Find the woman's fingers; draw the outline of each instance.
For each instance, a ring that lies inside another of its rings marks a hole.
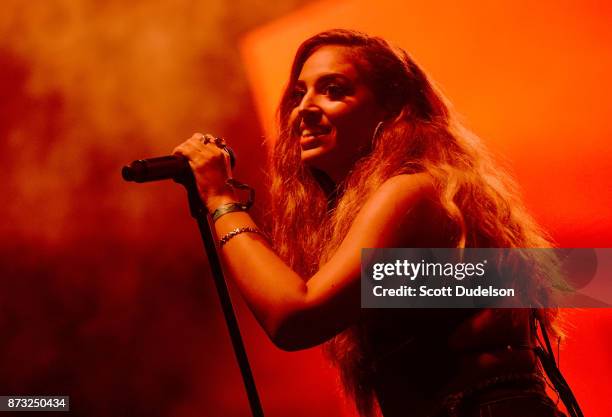
[[[172,153],[176,155],[181,155],[187,158],[195,176],[197,186],[204,201],[210,196],[214,196],[227,191],[226,181],[231,177],[231,168],[229,155],[224,148],[226,142],[209,134],[194,133],[194,135],[175,148]]]
[[[202,155],[215,155],[210,152],[210,147],[206,145],[210,142],[206,140],[204,135],[200,134],[194,134],[193,136],[175,148],[172,153],[182,155],[186,157],[190,160],[196,162],[194,161],[200,160]]]
[[[193,139],[204,137],[202,134],[196,133],[190,138],[185,141],[173,149],[172,154],[175,155],[182,155],[188,158],[198,150],[194,145]]]

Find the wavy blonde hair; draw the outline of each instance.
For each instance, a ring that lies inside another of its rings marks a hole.
[[[552,242],[525,209],[512,179],[494,164],[490,155],[476,136],[463,127],[452,113],[441,93],[435,89],[424,73],[404,51],[390,46],[385,40],[354,31],[338,29],[320,33],[306,40],[298,49],[278,111],[279,132],[271,157],[271,233],[276,250],[283,259],[304,277],[313,275],[322,263],[331,257],[345,236],[356,214],[371,195],[389,178],[400,174],[428,172],[434,180],[438,204],[451,226],[450,239],[456,247],[539,248],[552,247]],[[289,115],[294,106],[293,91],[304,63],[313,52],[323,45],[338,45],[348,48],[358,69],[389,116],[376,130],[371,149],[354,167],[345,181],[338,185],[338,200],[331,204],[318,179],[300,160],[300,148],[289,121]],[[374,398],[371,376],[366,372],[365,341],[357,325],[341,333],[327,343],[327,353],[338,366],[345,389],[352,396],[361,415],[371,415]],[[554,266],[554,259],[545,256],[534,261],[541,267],[533,279],[547,280],[545,270]],[[551,328],[556,310],[539,310],[546,327]]]

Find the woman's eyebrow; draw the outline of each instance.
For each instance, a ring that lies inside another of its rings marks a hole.
[[[351,78],[346,75],[342,73],[328,73],[321,75],[316,79],[315,84],[318,84],[330,81],[331,80],[340,80],[348,83],[352,83],[354,82]],[[302,79],[298,79],[295,84],[295,87],[306,87],[306,82]]]
[[[344,74],[340,73],[328,73],[322,75],[317,79],[316,83],[319,84],[331,81],[339,81],[337,80],[347,83],[353,83],[354,81],[350,78]]]
[[[333,78],[331,79],[339,78],[344,80],[351,81],[351,78],[346,75],[347,74],[341,73],[335,73],[331,72],[333,73],[328,73],[324,74],[319,77],[319,80],[328,79]]]

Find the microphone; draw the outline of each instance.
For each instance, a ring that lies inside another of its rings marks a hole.
[[[122,168],[122,176],[125,181],[131,181],[139,183],[170,179],[177,180],[191,174],[191,168],[187,158],[181,155],[170,155],[146,159],[136,160]],[[231,167],[234,167],[236,160],[233,150],[225,145],[224,150],[229,154]]]

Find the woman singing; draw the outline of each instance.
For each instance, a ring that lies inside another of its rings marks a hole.
[[[392,247],[441,248],[466,247],[523,248],[552,246],[522,205],[509,178],[496,169],[479,140],[459,125],[440,94],[406,53],[389,45],[385,40],[349,30],[331,30],[314,36],[299,46],[279,108],[279,130],[272,157],[271,241],[261,233],[227,180],[232,177],[222,140],[197,133],[173,151],[189,158],[203,202],[213,214],[222,258],[253,313],[272,341],[283,350],[299,350],[325,343],[326,351],[338,366],[345,387],[363,416],[372,416],[377,402],[384,417],[467,416],[562,416],[544,391],[543,378],[532,348],[534,341],[530,309],[360,309],[360,256],[362,248]],[[548,331],[553,332],[554,310],[539,310],[538,317]]]

